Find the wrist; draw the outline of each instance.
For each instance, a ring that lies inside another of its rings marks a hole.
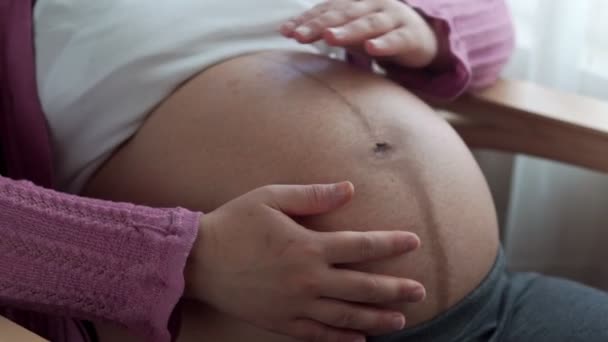
[[[201,263],[202,256],[201,255],[205,248],[203,245],[208,224],[208,214],[203,214],[199,219],[198,231],[190,253],[187,258],[184,270],[184,281],[185,281],[183,297],[189,299],[197,299],[199,300],[203,297],[201,292],[201,279],[205,277],[201,274],[202,270]]]
[[[452,58],[450,45],[449,32],[446,26],[442,21],[433,18],[423,17],[433,32],[437,43],[436,55],[428,66],[428,68],[434,71],[444,71],[450,68],[452,64]]]

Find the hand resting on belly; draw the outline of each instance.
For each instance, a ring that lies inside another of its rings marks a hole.
[[[193,78],[156,109],[136,135],[105,164],[88,185],[87,193],[93,196],[160,206],[178,205],[208,212],[253,189],[270,184],[297,184],[330,183],[350,179],[357,192],[349,204],[330,214],[297,219],[305,226],[320,231],[346,227],[363,231],[378,230],[402,230],[417,233],[423,246],[416,252],[389,260],[342,267],[414,279],[425,286],[428,298],[420,303],[391,303],[386,306],[404,312],[410,326],[429,320],[455,304],[479,284],[492,265],[498,248],[497,226],[492,202],[485,182],[469,151],[453,130],[427,106],[405,90],[385,79],[320,56],[279,52],[266,52],[232,59],[207,70]],[[200,303],[190,303],[184,307],[183,341],[202,339],[217,341],[286,341],[290,339],[263,331]]]

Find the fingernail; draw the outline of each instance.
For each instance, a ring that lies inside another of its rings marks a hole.
[[[424,288],[420,286],[411,292],[410,293],[408,297],[409,301],[412,302],[417,302],[422,301],[425,297],[426,293]]]
[[[408,252],[414,250],[418,247],[418,240],[416,237],[412,236],[408,236],[405,240],[404,244],[405,246],[405,251]]]
[[[391,326],[393,329],[398,330],[403,329],[405,325],[405,320],[403,316],[401,315],[395,315],[392,319]]]
[[[334,196],[338,199],[342,199],[350,194],[351,190],[351,186],[350,182],[342,182],[333,185],[333,190]]]
[[[346,32],[345,31],[344,29],[340,28],[331,28],[329,30],[335,38],[340,39],[344,37]]]
[[[374,39],[369,42],[374,46],[374,47],[379,49],[383,49],[387,47],[387,45],[383,40],[379,39]]]
[[[303,37],[307,37],[311,34],[312,30],[309,27],[305,26],[300,26],[294,31]]]

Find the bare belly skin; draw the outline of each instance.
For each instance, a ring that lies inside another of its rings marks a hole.
[[[419,235],[424,246],[410,255],[355,267],[373,272],[407,277],[420,281],[427,289],[427,300],[414,304],[395,303],[390,305],[405,312],[408,328],[427,321],[454,305],[477,286],[492,267],[499,245],[494,207],[484,179],[469,151],[454,131],[426,105],[402,88],[383,78],[320,56],[282,52],[268,52],[232,59],[209,69],[194,77],[168,98],[153,112],[134,138],[117,151],[88,184],[86,194],[95,197],[159,206],[181,206],[203,211],[210,211],[233,198],[262,185],[323,183],[350,180],[357,190],[354,200],[345,207],[331,214],[299,220],[315,230],[408,230]],[[292,341],[288,338],[271,334],[224,315],[201,303],[186,303],[180,341]],[[101,328],[102,339],[112,330]]]

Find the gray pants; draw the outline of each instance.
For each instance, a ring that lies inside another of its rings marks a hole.
[[[481,285],[458,304],[434,319],[422,325],[388,335],[368,338],[368,342],[449,342],[455,341],[527,342],[568,342],[579,341],[583,342],[608,341],[608,294],[570,281],[531,273],[511,273],[506,270],[504,255],[501,251],[493,268]]]

